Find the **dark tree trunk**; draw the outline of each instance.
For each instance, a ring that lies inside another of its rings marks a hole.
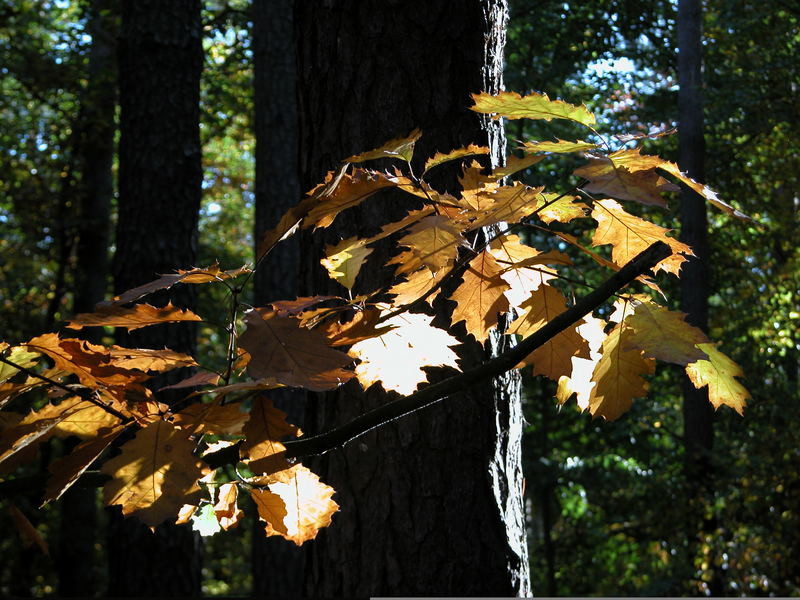
[[[424,595],[510,596],[530,593],[521,491],[520,442],[522,427],[517,378],[509,375],[380,428],[360,438],[358,442],[324,456],[314,468],[336,491],[342,510],[308,550],[306,593],[311,596]],[[301,185],[308,190],[343,158],[421,128],[424,134],[417,146],[423,157],[471,143],[492,144],[496,160],[503,151],[502,126],[484,121],[469,110],[471,92],[497,91],[501,85],[506,2],[495,0],[469,0],[455,4],[444,0],[332,0],[296,3],[298,54]],[[318,293],[340,292],[318,268],[320,244],[375,231],[381,224],[400,217],[411,205],[387,194],[339,216],[322,241],[318,236],[302,247],[318,251],[304,258],[304,284]],[[337,393],[315,399],[307,414],[306,429],[312,432],[334,427],[387,400],[374,386],[367,394],[351,383]],[[464,346],[462,368],[484,360],[489,352],[473,343]],[[364,275],[363,284],[378,284],[388,273],[376,261]]]
[[[116,91],[116,44],[118,13],[115,0],[93,0],[89,7],[88,29],[93,38],[89,59],[87,85],[82,98],[79,146],[81,177],[80,195],[81,201],[77,230],[77,243],[73,313],[91,312],[95,304],[103,300],[107,290],[109,271],[108,255],[111,199],[113,194],[112,168],[114,149]],[[97,533],[96,489],[73,486],[64,495],[59,503],[61,518],[57,566],[59,596],[94,596],[96,592],[95,567],[95,545]],[[98,343],[101,333],[96,327],[81,331],[82,337]]]
[[[256,152],[255,158],[256,190],[254,239],[257,246],[263,232],[273,227],[284,213],[299,199],[300,191],[297,176],[297,127],[295,49],[293,23],[293,0],[254,0],[252,5]],[[298,597],[302,592],[303,556],[301,549],[278,538],[265,536],[264,522],[254,520],[251,568],[253,577],[253,595],[259,597]],[[279,245],[270,255],[269,260],[255,273],[254,300],[256,306],[263,306],[270,301],[294,298],[298,293],[299,246],[297,238],[292,238]],[[291,422],[302,425],[305,394],[298,390],[271,391],[270,396],[276,406],[287,413]]]
[[[695,180],[705,181],[705,150],[702,90],[702,0],[679,0],[677,25],[678,37],[679,123],[679,167]],[[712,525],[704,516],[706,503],[713,492],[711,459],[713,442],[713,409],[708,399],[707,387],[697,390],[685,375],[682,380],[684,432],[684,471],[687,483],[689,518],[687,522],[687,536],[691,557],[695,555],[698,543]],[[687,321],[703,330],[708,331],[708,300],[710,293],[709,268],[709,250],[705,200],[684,186],[681,193],[681,240],[691,246],[696,256],[683,266],[681,277],[681,308],[687,315]],[[711,593],[716,596],[722,593],[719,579],[716,575],[711,582]]]
[[[123,3],[122,34],[120,41],[120,90],[121,122],[119,186],[119,211],[114,268],[114,289],[118,293],[156,278],[160,274],[194,266],[197,247],[197,226],[201,195],[201,149],[199,131],[199,84],[203,58],[200,0],[161,2],[154,0],[127,0]],[[199,541],[188,526],[160,525],[154,534],[135,519],[122,520],[114,509],[109,530],[109,594],[115,596],[195,596],[200,594]],[[195,347],[194,326],[152,326],[120,337],[119,342],[135,347],[168,348],[191,353]],[[147,302],[162,306],[168,299],[178,306],[191,307],[194,301],[194,286],[177,286],[167,294],[151,296]],[[171,400],[159,394],[160,401]]]

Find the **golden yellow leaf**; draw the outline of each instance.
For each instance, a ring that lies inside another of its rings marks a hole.
[[[601,357],[595,367],[592,378],[595,383],[589,397],[589,410],[593,416],[601,416],[610,421],[616,419],[630,409],[633,398],[646,396],[648,383],[642,376],[654,373],[654,359],[646,358],[640,349],[625,349],[627,338],[631,333],[631,329],[623,319],[607,336],[602,344]]]
[[[504,117],[508,119],[518,119],[522,118],[550,120],[555,119],[568,119],[586,125],[591,125],[595,123],[595,117],[584,105],[575,106],[559,100],[550,100],[546,94],[531,93],[523,97],[515,92],[504,91],[493,95],[484,92],[472,95],[475,105],[469,108],[473,111],[486,114],[492,114],[492,118],[497,119]]]
[[[404,395],[412,393],[421,382],[428,381],[422,366],[449,366],[457,368],[457,356],[450,348],[459,344],[458,340],[445,331],[432,326],[433,317],[416,313],[404,313],[387,320],[385,324],[395,328],[380,336],[359,342],[351,347],[349,355],[362,361],[356,366],[355,374],[364,389],[379,381],[385,390],[393,390]]]
[[[453,225],[451,220],[441,215],[429,215],[410,228],[409,233],[399,240],[398,244],[409,248],[422,264],[429,268],[431,272],[436,273],[453,262],[457,255],[459,246],[466,243],[459,230]]]
[[[320,260],[321,265],[327,270],[330,277],[337,281],[349,290],[353,287],[358,274],[367,257],[372,253],[372,249],[365,247],[366,240],[354,237],[343,240],[334,246],[326,246],[326,257]]]
[[[621,267],[656,241],[661,241],[669,245],[673,253],[654,267],[654,271],[663,270],[678,276],[682,263],[687,260],[686,256],[694,256],[690,247],[674,238],[666,236],[669,230],[625,212],[617,201],[607,199],[595,201],[592,216],[599,224],[592,238],[592,244],[596,246],[612,244],[612,260],[617,267]]]
[[[532,188],[515,181],[513,185],[500,187],[491,194],[485,197],[484,210],[479,213],[476,220],[471,224],[470,229],[488,226],[503,222],[508,223],[516,223],[533,214],[542,203],[541,195],[542,187]]]
[[[202,321],[200,317],[189,310],[182,310],[169,303],[161,309],[147,304],[139,304],[129,308],[116,304],[99,305],[97,312],[77,314],[67,325],[68,328],[81,329],[86,326],[100,326],[123,327],[130,331],[151,325],[170,322],[189,321]]]
[[[497,180],[507,177],[530,167],[544,159],[544,155],[527,154],[521,157],[510,155],[506,158],[506,164],[493,169],[491,176],[492,179]]]
[[[322,324],[317,328],[325,336],[332,347],[343,346],[349,346],[362,340],[376,337],[390,330],[392,328],[378,322],[382,311],[372,308],[356,311],[348,321],[343,322],[333,319]]]
[[[634,313],[627,318],[627,323],[633,330],[626,335],[626,349],[635,349],[643,350],[646,356],[683,366],[708,357],[697,346],[708,342],[707,336],[699,329],[685,322],[685,313],[674,312],[651,302],[637,302]]]
[[[335,388],[353,377],[353,372],[342,369],[353,362],[348,356],[329,347],[324,337],[317,332],[302,328],[294,318],[280,317],[275,312],[264,309],[252,309],[246,312],[243,319],[247,329],[239,338],[240,346],[249,353],[251,358],[247,366],[248,374],[256,379],[273,378],[284,385],[304,388],[314,391],[323,391]]]
[[[589,348],[589,359],[576,356],[571,357],[572,370],[569,376],[561,376],[558,381],[558,386],[556,397],[561,404],[565,403],[574,392],[578,406],[583,412],[589,408],[591,392],[595,384],[592,380],[592,376],[597,363],[601,357],[600,349],[606,336],[604,329],[606,322],[589,314],[585,316],[582,323],[578,325],[577,329],[582,338],[587,341]]]
[[[459,178],[459,184],[462,190],[459,205],[465,208],[479,211],[488,208],[493,202],[490,196],[501,186],[493,176],[483,174],[483,168],[477,161],[472,161],[470,165],[464,167],[462,175]]]
[[[180,270],[176,273],[163,275],[157,279],[126,291],[114,298],[112,302],[106,302],[99,304],[96,308],[107,306],[111,304],[125,304],[136,300],[155,291],[168,289],[177,283],[194,284],[201,284],[228,279],[251,271],[244,267],[232,270],[224,271],[220,269],[218,263],[204,268],[194,268],[187,270]]]
[[[463,276],[463,281],[449,298],[457,303],[451,318],[453,325],[464,321],[468,333],[481,343],[487,341],[490,331],[497,325],[500,313],[506,313],[510,307],[504,292],[510,288],[500,275],[502,268],[489,251],[485,250],[470,261],[469,265]]]
[[[722,405],[729,406],[742,416],[747,399],[751,397],[749,393],[735,378],[744,376],[741,367],[717,349],[717,344],[703,343],[697,347],[708,356],[708,360],[700,360],[686,366],[686,372],[693,385],[698,389],[707,385],[709,400],[715,409]]]
[[[111,357],[109,362],[122,369],[152,372],[164,372],[176,368],[197,366],[195,359],[189,355],[166,349],[131,349],[114,345],[106,349]]]
[[[333,514],[340,508],[332,499],[334,489],[322,483],[316,475],[302,465],[297,465],[291,468],[289,480],[270,483],[267,490],[252,489],[251,495],[257,506],[260,519],[266,521],[266,536],[278,535],[300,546],[304,542],[315,538],[320,529],[329,525]]]
[[[579,201],[579,197],[575,196],[552,193],[543,193],[541,196],[540,207],[537,211],[538,217],[544,222],[548,224],[554,222],[567,223],[577,218],[585,217],[590,208],[584,203]]]
[[[197,482],[208,469],[192,455],[195,444],[189,437],[189,433],[161,420],[157,420],[138,432],[135,438],[122,445],[120,454],[103,465],[101,472],[113,477],[103,488],[104,502],[108,505],[121,505],[123,514],[127,516],[134,514],[152,528],[171,517],[175,517],[184,504],[194,504],[200,489]]]
[[[174,424],[195,434],[206,434],[221,435],[226,434],[237,435],[242,433],[242,429],[248,418],[248,414],[240,410],[240,403],[221,404],[222,398],[218,397],[212,403],[205,403],[199,402],[188,406],[174,416]]]
[[[434,275],[427,267],[423,267],[407,275],[406,279],[392,286],[387,293],[395,296],[393,303],[394,306],[402,306],[410,304],[423,296],[436,286],[446,274],[446,270],[437,271]],[[440,290],[437,290],[425,299],[431,305],[438,294]]]
[[[573,142],[562,140],[557,138],[555,142],[551,141],[536,141],[526,142],[522,144],[522,149],[527,153],[537,153],[541,152],[552,153],[564,153],[581,152],[597,148],[597,144],[581,141]]]
[[[635,201],[647,205],[666,207],[667,203],[662,196],[662,192],[676,190],[676,186],[670,183],[653,170],[645,171],[641,170],[633,171],[621,165],[617,165],[608,157],[592,157],[587,164],[575,170],[574,175],[590,180],[588,184],[584,185],[583,189],[590,193],[613,197],[618,199]]]
[[[478,146],[474,144],[470,144],[469,146],[456,149],[446,153],[437,153],[426,161],[424,167],[423,175],[432,168],[438,165],[457,159],[469,156],[485,154],[489,154],[489,148],[484,146]]]
[[[41,355],[37,352],[33,352],[23,346],[11,347],[6,343],[0,343],[0,344],[0,351],[6,359],[24,368],[30,368],[36,364]],[[19,369],[5,363],[0,363],[0,383],[4,383],[19,373]]]

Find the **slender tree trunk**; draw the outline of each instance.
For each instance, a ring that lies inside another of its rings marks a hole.
[[[521,413],[516,376],[509,375],[373,431],[350,446],[322,457],[315,469],[336,491],[342,510],[316,541],[308,546],[306,592],[311,596],[422,595],[483,595],[510,596],[529,593],[520,465]],[[484,121],[469,110],[471,92],[500,90],[507,5],[504,0],[469,0],[455,4],[442,0],[329,0],[296,3],[300,130],[300,167],[302,188],[309,189],[346,156],[372,148],[419,127],[425,133],[417,146],[422,158],[470,143],[491,144],[498,161],[504,144],[501,125]],[[311,432],[330,428],[387,401],[375,385],[367,394],[353,384],[311,402],[305,428]],[[342,214],[325,234],[303,244],[304,252],[346,236],[366,234],[409,210],[401,198],[386,195]],[[319,253],[306,255],[304,283],[318,293],[340,292],[319,269]],[[464,345],[462,367],[469,368],[504,342],[494,338],[487,350],[473,343]],[[376,284],[388,276],[378,260],[363,273],[365,285]],[[379,247],[372,257],[388,258]],[[446,177],[451,186],[455,180],[453,170]]]
[[[293,22],[293,0],[253,0],[252,9],[255,107],[256,163],[255,241],[257,246],[263,232],[275,226],[280,218],[301,196],[297,175],[297,128],[295,49]],[[253,595],[259,597],[298,597],[302,592],[303,556],[301,549],[278,538],[265,536],[264,522],[254,520],[251,568],[253,577]],[[263,306],[270,301],[294,298],[298,294],[299,246],[297,238],[291,238],[277,247],[268,260],[255,274],[254,301],[257,306]],[[291,422],[302,426],[305,400],[305,394],[298,390],[285,389],[271,392],[270,397],[276,406],[287,413]]]
[[[702,0],[679,0],[677,26],[678,38],[679,124],[679,166],[691,177],[699,181],[705,181],[705,150],[702,90]],[[682,382],[684,430],[684,470],[689,494],[687,532],[691,558],[697,554],[699,542],[712,524],[703,515],[708,496],[713,493],[711,456],[713,441],[713,409],[708,400],[707,387],[697,390],[685,375]],[[696,256],[683,266],[681,277],[681,308],[687,315],[687,321],[703,330],[708,331],[708,300],[710,293],[709,268],[709,246],[707,236],[707,219],[705,201],[684,186],[681,193],[681,240],[691,246]],[[721,595],[722,591],[718,569],[714,569],[715,574],[710,585],[712,595]]]
[[[200,0],[126,0],[123,4],[122,34],[120,42],[120,91],[121,121],[118,223],[114,267],[114,289],[118,293],[156,278],[160,274],[194,266],[197,246],[197,226],[201,195],[201,149],[199,131],[199,84],[203,58]],[[160,525],[154,533],[136,520],[122,520],[115,509],[109,526],[109,594],[116,596],[196,596],[200,594],[199,540],[187,526]],[[194,352],[196,331],[192,326],[154,326],[120,336],[120,342],[134,347],[169,348],[184,352]],[[152,295],[147,301],[160,306],[169,299],[178,306],[191,307],[194,301],[193,286],[177,286],[167,294]],[[159,393],[159,400],[168,402],[171,398]]]
[[[81,177],[80,195],[81,203],[77,229],[77,248],[73,313],[91,312],[95,304],[103,299],[107,290],[109,271],[108,255],[111,199],[113,194],[112,168],[114,149],[116,91],[116,44],[118,13],[114,0],[94,0],[89,7],[88,29],[93,38],[89,59],[87,85],[82,98],[79,145]],[[73,486],[64,495],[59,503],[61,518],[57,566],[59,596],[94,596],[96,592],[95,567],[95,546],[97,534],[97,493],[95,489]],[[101,333],[96,327],[81,331],[84,338],[97,343]]]

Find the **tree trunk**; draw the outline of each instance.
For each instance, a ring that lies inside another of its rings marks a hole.
[[[695,180],[704,181],[705,144],[702,93],[702,0],[679,0],[677,26],[678,37],[679,127],[679,167]],[[695,556],[700,542],[711,524],[704,518],[707,496],[713,493],[711,482],[713,434],[713,409],[708,399],[707,387],[697,390],[685,375],[682,380],[684,431],[684,472],[687,482],[689,519],[686,524],[691,558]],[[684,186],[681,193],[681,240],[691,246],[696,256],[683,266],[681,276],[681,310],[687,313],[687,321],[703,330],[708,331],[708,300],[710,293],[709,268],[709,250],[705,201],[695,193]],[[714,575],[711,585],[711,594],[715,596],[722,594],[719,578]]]
[[[252,0],[256,151],[255,158],[256,185],[254,238],[256,245],[265,231],[275,226],[280,218],[301,196],[297,174],[297,127],[295,49],[293,23],[293,0]],[[254,522],[251,564],[253,579],[252,595],[259,597],[298,597],[302,593],[303,555],[301,549],[278,538],[265,536],[264,523],[256,518]],[[263,307],[270,301],[294,298],[298,294],[299,246],[297,238],[290,238],[274,250],[268,263],[256,271],[254,282],[254,304]],[[289,388],[269,393],[275,406],[287,413],[290,422],[302,425],[306,394]]]
[[[121,123],[117,249],[114,264],[114,286],[117,293],[154,279],[160,274],[194,266],[197,247],[197,226],[201,195],[201,149],[199,131],[199,84],[203,58],[199,0],[177,0],[165,3],[154,0],[128,0],[123,3],[122,35],[120,42],[120,89]],[[154,533],[134,519],[122,520],[114,509],[109,528],[109,594],[116,596],[196,596],[200,594],[199,541],[188,526],[160,525]],[[119,337],[120,344],[136,347],[169,348],[186,353],[195,351],[195,327],[183,324],[150,327]],[[149,304],[164,305],[168,299],[178,306],[191,307],[194,300],[193,286],[176,286],[167,293],[148,297]],[[170,398],[159,393],[159,400],[169,402]]]
[[[111,199],[113,194],[112,168],[114,149],[116,91],[116,44],[118,13],[112,0],[93,0],[89,7],[87,28],[93,38],[89,57],[87,85],[82,97],[79,144],[81,179],[80,193],[81,203],[77,231],[77,248],[73,313],[92,312],[95,304],[103,300],[107,290],[109,271],[108,255]],[[97,533],[97,493],[95,489],[73,486],[64,495],[59,503],[61,517],[57,567],[59,596],[92,596],[96,595],[95,564],[95,545]],[[102,332],[97,328],[89,328],[80,332],[83,338],[98,344]]]
[[[522,420],[516,375],[508,375],[375,430],[344,449],[323,456],[314,470],[336,489],[341,511],[308,549],[306,591],[310,596],[425,595],[508,596],[529,594],[527,554],[523,516],[520,447]],[[424,135],[417,145],[422,160],[436,152],[474,143],[493,146],[495,163],[503,151],[502,125],[481,119],[469,110],[469,93],[500,90],[507,5],[502,0],[469,0],[455,5],[444,0],[330,0],[296,3],[300,130],[300,168],[303,190],[314,185],[343,158],[421,128]],[[317,251],[304,257],[304,283],[317,293],[340,292],[319,269],[321,243],[376,231],[380,224],[399,218],[411,205],[397,196],[385,194],[339,216],[331,228],[302,247]],[[352,382],[336,393],[314,399],[309,406],[305,428],[311,432],[331,428],[387,401],[376,385],[365,394]],[[461,365],[465,369],[486,359],[489,351],[473,343],[464,345]],[[388,271],[376,260],[362,275],[367,286],[385,280]],[[495,352],[504,341],[494,338],[489,344]],[[379,247],[372,256],[388,257]],[[447,327],[447,320],[439,314],[439,325]],[[448,185],[456,180],[451,169]]]

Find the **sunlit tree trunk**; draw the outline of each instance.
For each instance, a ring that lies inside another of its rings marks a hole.
[[[103,300],[107,290],[109,277],[109,263],[108,259],[111,201],[113,194],[113,169],[116,93],[116,40],[119,16],[115,0],[93,0],[88,8],[87,29],[93,38],[89,57],[87,83],[81,98],[78,141],[79,165],[81,172],[80,209],[77,227],[77,245],[72,313],[91,312],[97,302]],[[60,596],[93,596],[96,592],[95,567],[97,527],[97,493],[95,489],[73,486],[65,493],[59,502],[61,519],[57,567],[58,575],[58,591]],[[85,338],[97,343],[102,333],[98,328],[87,328],[79,333]]]
[[[263,232],[275,225],[283,213],[299,199],[300,192],[297,176],[297,123],[295,53],[293,22],[293,0],[252,0],[256,154],[255,158],[256,188],[254,239],[257,247]],[[297,597],[301,592],[303,572],[303,554],[301,549],[278,538],[265,536],[265,523],[257,519],[254,523],[251,566],[254,596]],[[299,246],[295,237],[279,245],[255,275],[254,298],[255,306],[263,306],[270,301],[295,298],[298,290]],[[287,389],[270,392],[270,397],[276,406],[288,414],[290,422],[302,425],[305,394],[298,390]]]
[[[510,596],[528,593],[528,570],[521,491],[520,444],[522,425],[517,379],[511,374],[375,430],[341,450],[331,452],[314,465],[321,478],[335,488],[342,511],[308,548],[306,594],[323,597],[382,595],[481,595]],[[507,8],[503,0],[451,2],[443,0],[333,0],[296,3],[297,18],[301,185],[308,190],[344,157],[372,148],[419,127],[424,134],[418,145],[422,160],[433,153],[473,143],[493,145],[495,162],[501,160],[503,140],[500,123],[488,123],[468,110],[471,92],[500,89]],[[398,197],[385,197],[367,201],[361,209],[344,212],[325,234],[305,243],[306,291],[342,293],[319,269],[321,243],[374,232],[380,224],[400,217],[411,206]],[[305,427],[310,431],[326,430],[386,401],[386,396],[374,387],[365,394],[352,382],[336,393],[315,399],[309,407]],[[503,342],[493,339],[488,350],[473,343],[462,347],[462,368],[481,362]],[[371,289],[392,273],[374,261],[359,281]],[[432,183],[452,185],[455,179],[453,170]],[[372,256],[388,257],[378,248]]]
[[[119,211],[114,266],[114,290],[118,293],[156,278],[160,274],[194,266],[197,247],[197,226],[201,195],[201,149],[199,133],[199,84],[203,58],[200,0],[128,0],[123,3],[119,74],[121,115],[119,190]],[[200,594],[199,542],[188,526],[160,525],[154,533],[134,519],[122,520],[117,509],[112,511],[109,536],[109,596],[196,596]],[[186,353],[195,349],[195,328],[182,325],[149,327],[118,338],[121,343],[135,347],[169,348]],[[194,300],[193,286],[177,286],[167,294],[149,296],[148,302],[162,306],[169,299],[176,305],[190,307]],[[169,401],[162,393],[158,399]]]
[[[702,46],[702,0],[679,0],[677,25],[678,39],[679,125],[679,167],[695,180],[705,181],[705,151],[702,82],[703,53]],[[685,375],[682,382],[684,431],[684,471],[687,482],[689,518],[687,522],[687,536],[691,557],[696,556],[703,538],[711,524],[704,516],[706,503],[713,492],[711,456],[713,441],[713,409],[708,400],[707,387],[697,390]],[[681,240],[691,246],[696,256],[683,266],[681,277],[681,308],[687,315],[687,321],[703,330],[708,331],[708,300],[710,293],[709,268],[709,251],[705,200],[684,186],[681,193]],[[712,568],[715,574],[710,583],[712,595],[720,595],[722,591],[717,570]]]

